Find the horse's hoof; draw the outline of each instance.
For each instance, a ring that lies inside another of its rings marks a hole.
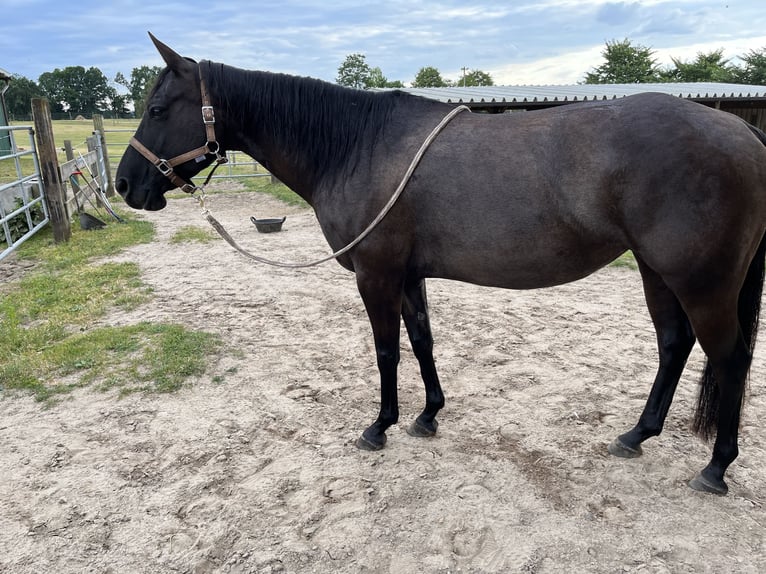
[[[368,438],[365,431],[357,440],[355,444],[360,450],[369,451],[377,451],[383,449],[386,443],[387,438],[384,432],[376,439]]]
[[[635,458],[640,457],[643,453],[641,446],[639,445],[635,448],[629,446],[625,444],[617,436],[608,446],[608,452],[614,456],[625,458]]]
[[[691,488],[697,491],[709,493],[723,496],[728,493],[728,487],[723,480],[707,479],[701,472],[688,483]]]
[[[431,437],[436,434],[438,427],[438,421],[434,419],[430,425],[422,424],[418,418],[407,428],[407,433],[411,436],[420,438],[427,437]]]

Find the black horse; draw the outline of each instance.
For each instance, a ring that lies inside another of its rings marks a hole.
[[[380,414],[356,443],[363,449],[380,449],[386,442],[385,431],[398,420],[397,375],[400,317],[404,322],[425,383],[425,407],[408,431],[417,436],[434,435],[444,398],[433,360],[425,278],[437,277],[514,289],[540,288],[576,280],[596,271],[628,249],[635,254],[658,341],[660,365],[647,402],[635,428],[615,439],[608,449],[617,456],[640,456],[642,442],[660,433],[688,354],[697,340],[707,356],[694,427],[705,438],[715,437],[711,461],[690,483],[693,488],[723,494],[728,490],[723,475],[738,454],[738,429],[746,379],[755,342],[763,281],[766,244],[766,135],[734,116],[674,97],[648,93],[614,101],[582,104],[501,116],[464,113],[456,115],[428,149],[398,201],[377,227],[358,245],[337,260],[354,274],[373,329],[381,386]],[[254,158],[313,206],[329,246],[338,250],[359,235],[385,206],[424,139],[453,107],[397,91],[375,93],[344,88],[312,79],[240,69],[206,61],[195,63],[152,38],[167,65],[148,99],[143,119],[117,170],[116,188],[130,206],[154,211],[166,206],[163,193],[177,186],[191,192],[189,179],[229,150],[242,150]]]

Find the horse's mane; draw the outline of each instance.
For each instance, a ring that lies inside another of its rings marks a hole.
[[[225,108],[227,116],[241,125],[243,130],[253,134],[265,125],[281,150],[288,154],[300,147],[300,153],[290,157],[291,161],[308,162],[314,165],[302,165],[301,168],[320,169],[328,175],[335,173],[344,166],[353,169],[364,156],[371,153],[377,137],[386,127],[393,111],[403,99],[422,100],[396,90],[377,92],[347,88],[316,79],[275,73],[244,70],[221,64],[203,62],[211,98]]]

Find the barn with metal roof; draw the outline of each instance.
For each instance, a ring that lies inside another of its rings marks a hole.
[[[766,86],[719,83],[652,83],[648,84],[604,84],[464,87],[430,88],[403,88],[406,92],[449,103],[465,104],[474,111],[493,113],[538,109],[578,102],[611,100],[642,92],[661,92],[690,100],[735,114],[766,131]]]

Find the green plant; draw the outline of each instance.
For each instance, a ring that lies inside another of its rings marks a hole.
[[[15,242],[29,232],[30,228],[26,210],[13,217],[7,222],[11,237],[11,241]],[[39,202],[27,208],[32,221],[32,227],[44,220],[44,213],[42,204]],[[14,201],[14,211],[24,206],[22,198],[17,197]],[[4,233],[0,233],[0,243],[8,244]]]

